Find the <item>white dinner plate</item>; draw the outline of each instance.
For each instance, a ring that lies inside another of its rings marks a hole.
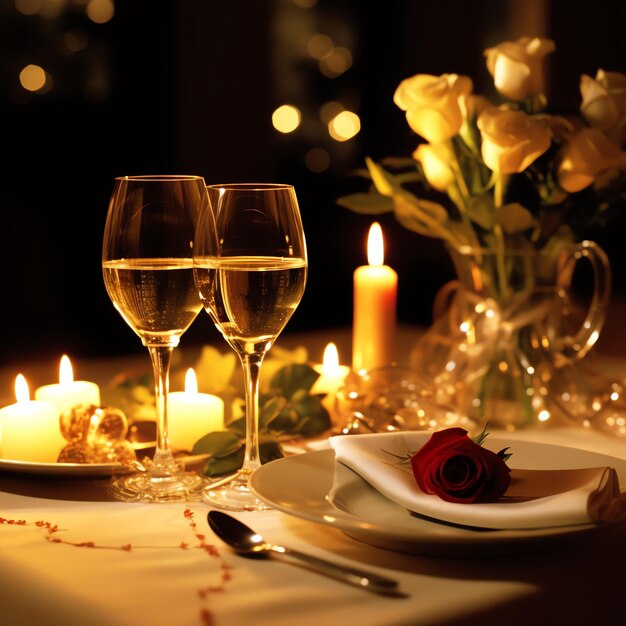
[[[0,471],[22,474],[31,474],[45,476],[75,478],[94,478],[125,474],[133,471],[123,464],[117,463],[41,463],[4,459],[0,458]],[[180,462],[187,468],[192,465],[206,459],[208,454],[199,455],[175,456],[176,460]]]
[[[504,553],[526,549],[531,543],[600,530],[603,525],[589,524],[530,530],[490,530],[469,528],[435,521],[415,515],[385,497],[349,468],[334,460],[334,450],[320,450],[282,458],[261,466],[251,476],[251,488],[259,498],[278,510],[302,518],[340,529],[347,535],[359,541],[387,549],[417,554],[460,556],[470,554],[483,555]],[[508,463],[512,468],[557,469],[611,466],[616,469],[621,485],[626,485],[626,461],[617,458],[578,449],[548,444],[498,438],[503,447],[510,446],[513,454]]]

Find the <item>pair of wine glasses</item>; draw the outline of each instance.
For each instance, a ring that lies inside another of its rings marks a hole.
[[[110,490],[118,500],[160,502],[199,499],[223,509],[246,511],[268,508],[249,488],[249,476],[260,464],[258,433],[258,381],[263,358],[289,320],[303,296],[307,275],[307,254],[302,222],[295,191],[292,185],[239,183],[207,186],[203,177],[187,175],[161,175],[153,176],[128,176],[116,178],[107,214],[103,243],[102,262],[104,285],[116,309],[148,349],[153,366],[157,412],[156,452],[144,469],[115,479]],[[213,483],[193,472],[187,472],[174,458],[168,439],[167,401],[171,355],[185,333],[203,307],[242,363],[245,386],[246,427],[245,456],[241,469],[234,475]]]

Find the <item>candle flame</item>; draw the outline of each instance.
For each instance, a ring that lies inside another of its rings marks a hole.
[[[15,395],[17,402],[28,402],[30,399],[30,394],[27,382],[25,378],[22,374],[18,374],[16,378],[15,385]]]
[[[328,376],[337,375],[339,372],[339,360],[338,351],[336,345],[331,342],[325,348],[323,359],[323,373]]]
[[[73,371],[70,359],[67,355],[63,355],[60,362],[59,375],[59,383],[62,385],[67,385],[72,383],[74,379],[73,376]]]
[[[193,368],[189,368],[186,373],[185,380],[185,393],[198,393],[197,377]]]
[[[370,228],[368,239],[367,253],[369,265],[376,266],[382,266],[384,262],[384,246],[382,230],[380,224],[377,222],[373,222]]]

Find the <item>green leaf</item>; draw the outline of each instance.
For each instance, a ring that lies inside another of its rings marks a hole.
[[[376,192],[368,193],[354,193],[337,199],[337,203],[341,206],[358,213],[374,215],[386,213],[393,210],[393,200]]]
[[[245,454],[244,444],[240,441],[241,444],[239,448],[228,456],[216,457],[212,457],[208,459],[203,470],[204,475],[212,477],[233,473],[242,467]],[[279,443],[275,438],[265,437],[259,444],[259,448],[261,463],[266,463],[284,456],[282,449]]]
[[[518,233],[529,229],[535,227],[535,220],[531,213],[519,203],[511,203],[503,206],[498,210],[496,217],[496,223],[500,225],[505,233],[510,234]]]
[[[488,436],[487,429],[488,423],[486,423],[482,430],[479,434],[472,438],[473,441],[478,445],[482,445],[482,444],[487,437]]]
[[[192,450],[192,454],[209,454],[213,457],[219,458],[220,457],[228,456],[237,451],[242,446],[240,438],[237,434],[228,430],[212,432],[204,436],[195,443]]]
[[[468,217],[474,222],[486,230],[493,230],[494,216],[495,212],[492,197],[488,194],[483,194],[472,198],[467,211]]]
[[[313,436],[323,433],[332,426],[329,413],[323,405],[319,396],[298,393],[294,395],[294,401],[289,403],[270,424],[272,430],[283,433],[296,434],[300,434],[304,436]]]
[[[270,391],[284,396],[290,398],[297,390],[310,390],[313,385],[320,375],[315,369],[306,364],[289,364],[278,370],[270,380]]]

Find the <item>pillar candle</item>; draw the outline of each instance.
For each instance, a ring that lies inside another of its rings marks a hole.
[[[45,402],[35,400],[31,401],[27,381],[20,373],[16,378],[15,387],[16,403],[0,409],[0,456],[6,459],[43,463],[55,463],[66,442],[61,433],[59,413],[55,405]]]
[[[89,381],[74,381],[72,368],[70,359],[67,355],[63,355],[61,359],[59,371],[59,383],[55,384],[45,385],[35,390],[35,399],[41,401],[48,402],[56,406],[59,414],[69,410],[78,405],[93,405],[99,407],[101,401],[99,388],[97,384]]]
[[[224,403],[222,399],[214,395],[198,392],[197,379],[193,368],[188,368],[185,379],[185,390],[181,392],[172,392],[168,394],[168,433],[170,445],[173,449],[191,451],[197,440],[211,432],[224,430]]]
[[[352,369],[356,371],[369,370],[390,364],[394,361],[397,320],[396,314],[397,300],[397,273],[390,267],[384,264],[384,252],[382,230],[378,223],[374,222],[370,228],[368,240],[368,265],[359,267],[355,270],[353,278],[354,294],[353,329],[353,358]]]

